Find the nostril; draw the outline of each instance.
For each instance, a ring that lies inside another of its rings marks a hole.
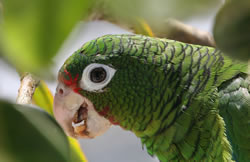
[[[59,89],[59,94],[61,94],[61,96],[64,92],[62,88]]]

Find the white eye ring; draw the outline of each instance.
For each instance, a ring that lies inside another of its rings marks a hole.
[[[80,87],[84,90],[91,91],[100,91],[110,82],[116,71],[116,70],[108,66],[103,64],[93,63],[89,65],[84,69],[80,83]],[[106,72],[106,76],[104,80],[100,82],[96,83],[91,80],[91,73],[93,69],[97,69],[95,68],[103,68]]]

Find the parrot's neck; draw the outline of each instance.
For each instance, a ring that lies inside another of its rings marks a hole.
[[[205,115],[189,116],[192,115],[188,112],[183,114],[177,119],[175,123],[169,126],[170,120],[167,118],[161,121],[153,120],[150,123],[145,129],[144,131],[135,131],[137,126],[132,127],[131,129],[141,140],[142,144],[146,146],[147,150],[150,155],[156,155],[160,161],[173,161],[177,159],[185,161],[202,161],[210,159],[212,161],[231,161],[231,148],[229,143],[225,135],[224,121],[222,119],[219,115],[210,111]],[[156,130],[159,124],[162,128]],[[165,123],[165,127],[160,124],[161,123]]]
[[[147,147],[147,150],[150,155],[156,155],[160,161],[172,161],[178,157],[178,160],[189,161],[200,161],[209,159],[212,161],[216,160],[221,161],[231,161],[231,148],[225,136],[224,122],[218,114],[217,110],[208,108],[216,106],[214,102],[209,103],[203,100],[199,100],[197,96],[188,108],[181,106],[170,109],[167,105],[162,109],[155,107],[151,107],[147,113],[146,105],[140,108],[138,112],[133,113],[129,112],[121,112],[121,114],[136,114],[128,116],[117,118],[118,123],[122,127],[135,133],[140,138],[142,143]],[[161,102],[155,105],[164,105]],[[127,111],[133,111],[133,109],[127,109]],[[178,100],[176,97],[172,100]]]

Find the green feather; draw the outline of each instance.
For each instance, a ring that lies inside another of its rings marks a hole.
[[[247,64],[239,61],[230,59],[218,50],[210,47],[187,44],[173,40],[154,38],[138,35],[107,35],[89,42],[85,44],[67,60],[60,71],[59,75],[66,78],[65,69],[74,77],[79,75],[78,81],[80,82],[84,68],[91,63],[96,63],[105,64],[117,70],[110,83],[104,88],[102,92],[93,92],[82,90],[79,92],[93,102],[98,113],[108,106],[109,110],[106,117],[113,117],[119,124],[123,128],[134,132],[146,146],[149,154],[157,156],[161,162],[174,161],[233,161],[233,158],[241,162],[246,161],[250,161],[250,120],[250,85],[247,70]]]

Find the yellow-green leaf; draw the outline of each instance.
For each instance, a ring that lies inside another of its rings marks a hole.
[[[71,151],[70,155],[71,159],[72,162],[87,162],[87,160],[85,156],[81,150],[80,145],[78,141],[79,140],[77,140],[73,138],[68,136],[68,138],[70,145]]]
[[[51,115],[53,116],[53,97],[51,92],[45,82],[41,80],[37,88],[36,89],[32,99],[33,103],[41,108],[42,108],[46,111]]]
[[[140,34],[146,35],[149,36],[154,37],[154,34],[150,26],[149,25],[144,19],[139,18],[137,19],[138,23],[136,24],[139,24],[135,26],[135,33]]]

